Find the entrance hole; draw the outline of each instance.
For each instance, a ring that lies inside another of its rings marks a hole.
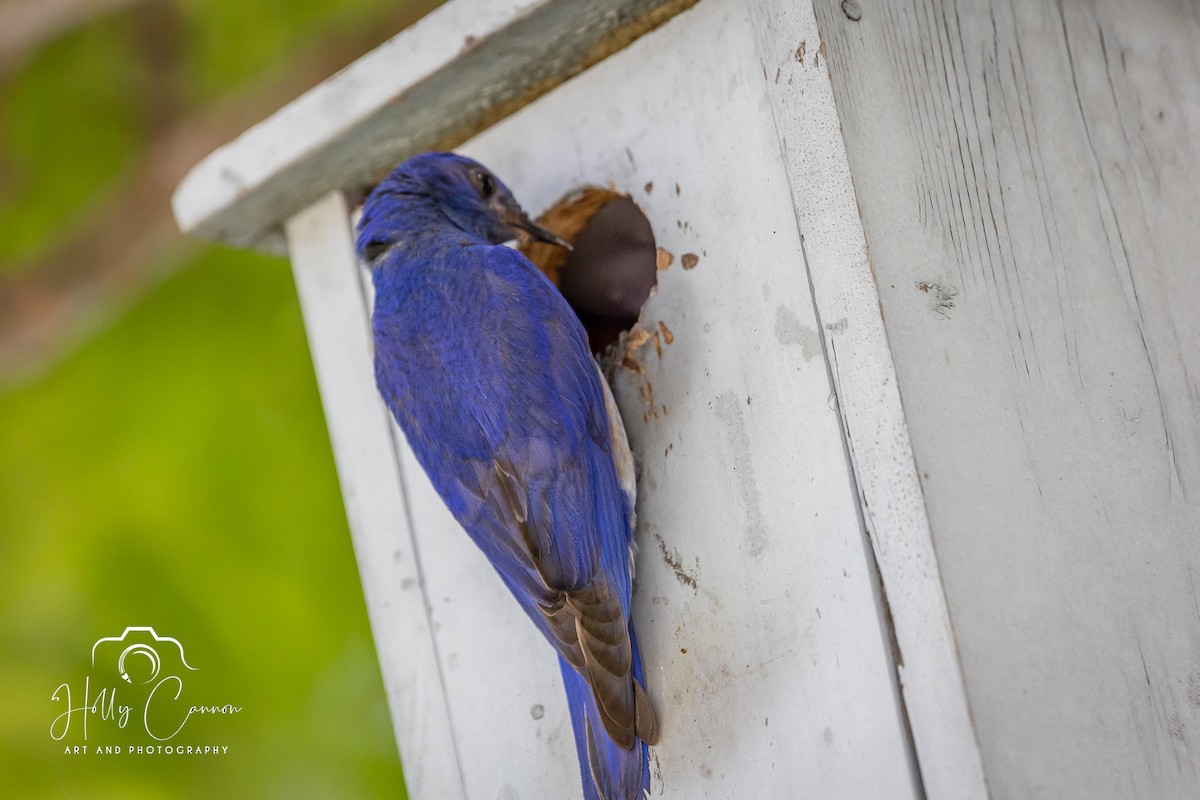
[[[572,251],[540,242],[523,242],[520,250],[552,280],[579,317],[588,335],[591,348],[598,358],[637,322],[641,308],[655,286],[657,276],[655,239],[649,222],[635,203],[627,195],[596,187],[588,187],[567,195],[538,218],[537,222],[570,242]]]

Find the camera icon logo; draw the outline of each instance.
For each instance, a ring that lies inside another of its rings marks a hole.
[[[144,685],[155,681],[165,668],[169,674],[180,674],[181,668],[196,671],[187,661],[182,644],[173,637],[159,636],[152,627],[127,627],[121,635],[116,637],[103,637],[94,644],[92,650],[92,665],[94,672],[98,667],[103,673],[111,669],[126,683],[132,685]]]

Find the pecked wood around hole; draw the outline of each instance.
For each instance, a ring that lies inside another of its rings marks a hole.
[[[635,203],[626,195],[600,187],[588,187],[567,195],[538,218],[538,222],[573,244],[574,251],[538,242],[523,242],[520,250],[553,281],[578,315],[587,332],[592,350],[599,356],[624,332],[636,324],[642,305],[656,284],[657,275],[655,239],[649,222]]]

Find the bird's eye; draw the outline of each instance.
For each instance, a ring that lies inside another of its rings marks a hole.
[[[496,187],[494,178],[489,174],[481,170],[477,170],[473,175],[474,180],[480,193],[483,198],[489,198],[495,193]]]

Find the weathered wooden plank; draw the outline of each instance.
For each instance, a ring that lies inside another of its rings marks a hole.
[[[368,317],[364,305],[364,274],[355,256],[346,202],[340,193],[332,193],[291,219],[286,226],[295,277],[333,448],[375,642],[410,798],[466,798],[458,763],[458,751],[447,710],[439,660],[427,606],[427,586],[403,494],[400,467],[394,451],[389,414],[374,386]]]
[[[273,234],[286,219],[332,190],[359,187],[375,182],[390,166],[419,151],[452,147],[612,53],[692,4],[695,0],[457,0],[442,7],[205,159],[181,183],[172,204],[183,232],[243,247],[279,244]]]
[[[647,214],[659,243],[676,255],[643,313],[642,326],[651,336],[633,355],[641,369],[619,373],[616,394],[641,466],[635,615],[649,670],[650,691],[659,712],[663,740],[653,751],[653,794],[693,798],[810,796],[884,799],[918,796],[871,563],[807,281],[798,233],[750,23],[740,3],[708,0],[477,137],[462,148],[494,168],[531,210],[541,208],[582,183],[610,184],[632,193]],[[484,560],[456,527],[401,447],[447,699],[469,797],[570,797],[579,793],[570,730],[553,655],[537,638]],[[682,268],[685,252],[699,257],[693,269]]]
[[[866,524],[871,536],[894,631],[904,704],[920,765],[926,798],[953,800],[988,796],[930,528],[875,285],[815,16],[811,5],[759,0],[753,7],[761,57],[805,252],[807,267],[844,426]]]
[[[990,788],[997,798],[1192,798],[1200,785],[1200,623],[1194,576],[1200,561],[1200,316],[1200,229],[1193,220],[1200,203],[1200,6],[1184,2],[1008,2],[913,0],[858,4],[862,20],[850,22],[837,0],[815,2],[870,250]]]

